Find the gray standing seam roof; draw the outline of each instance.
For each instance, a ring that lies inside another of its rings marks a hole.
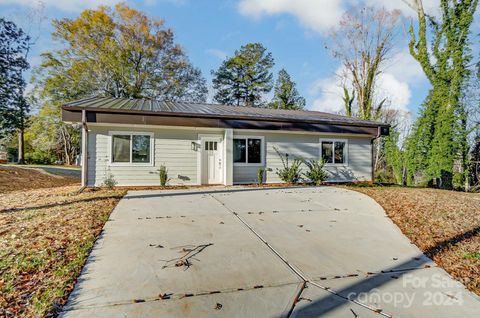
[[[83,109],[101,112],[132,113],[188,117],[222,118],[235,119],[260,120],[286,121],[316,123],[327,123],[360,126],[389,126],[380,122],[363,120],[356,118],[322,112],[301,110],[285,110],[265,108],[202,103],[181,102],[161,101],[149,99],[137,99],[102,97],[92,97],[70,102],[64,105],[64,109],[78,110]]]

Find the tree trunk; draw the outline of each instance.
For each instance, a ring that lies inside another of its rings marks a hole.
[[[17,163],[19,164],[23,164],[25,163],[24,156],[24,130],[22,127],[18,132],[18,159]]]

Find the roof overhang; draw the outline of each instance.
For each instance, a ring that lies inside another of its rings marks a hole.
[[[369,135],[373,137],[389,134],[389,126],[384,124],[370,125],[351,123],[339,123],[312,121],[306,120],[299,121],[280,119],[253,119],[249,117],[237,116],[233,117],[198,114],[159,112],[136,111],[105,109],[95,109],[79,107],[62,106],[62,120],[66,122],[82,122],[82,110],[86,110],[86,115],[87,123],[124,124],[168,126],[224,128],[243,129],[297,131],[325,133],[354,134]]]

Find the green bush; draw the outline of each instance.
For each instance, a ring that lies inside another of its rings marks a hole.
[[[257,180],[258,184],[262,184],[264,181],[264,177],[265,169],[263,168],[258,168],[257,171]]]
[[[104,180],[103,185],[105,187],[109,189],[113,189],[118,183],[115,179],[113,175],[114,174],[108,174]]]
[[[36,150],[32,152],[27,152],[25,155],[25,162],[29,164],[53,164],[55,161],[55,157],[48,153],[42,151]]]
[[[310,182],[316,185],[320,185],[328,178],[328,174],[326,170],[324,168],[325,163],[323,160],[309,159],[310,160],[305,160],[304,163],[307,167],[308,171],[303,174]]]
[[[298,183],[300,181],[302,169],[301,170],[302,159],[298,158],[294,158],[290,163],[289,159],[289,155],[287,154],[284,156],[280,153],[276,147],[273,147],[281,159],[283,167],[282,169],[277,168],[276,171],[277,176],[284,182],[294,184]]]
[[[160,180],[160,184],[162,187],[166,185],[168,181],[168,171],[165,165],[161,165],[158,171],[159,171]]]

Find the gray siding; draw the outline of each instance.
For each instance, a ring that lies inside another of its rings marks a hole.
[[[163,164],[167,167],[170,180],[169,184],[197,184],[197,152],[191,149],[191,142],[197,140],[198,132],[192,130],[125,128],[118,127],[106,128],[102,128],[90,126],[89,136],[88,185],[100,186],[104,181],[106,175],[112,174],[119,185],[143,185],[152,186],[159,185],[159,181],[158,168]],[[115,166],[109,164],[109,131],[154,132],[154,166]]]
[[[319,160],[319,142],[320,138],[339,138],[348,140],[348,164],[339,166],[328,166],[326,168],[329,173],[329,181],[366,181],[371,180],[371,150],[370,139],[366,138],[338,137],[305,134],[271,133],[234,133],[234,137],[239,135],[244,136],[264,136],[266,145],[265,154],[265,168],[267,169],[266,180],[267,183],[276,183],[281,181],[276,174],[276,169],[282,167],[281,160],[274,148],[276,148],[283,154],[287,153],[291,156],[301,157],[307,159],[313,158]],[[256,174],[259,166],[234,166],[233,177],[234,183],[249,183],[256,182]]]

